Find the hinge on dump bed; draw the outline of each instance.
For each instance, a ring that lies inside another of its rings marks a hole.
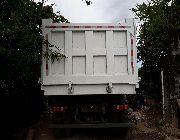
[[[73,92],[72,82],[70,81],[69,81],[68,94],[72,94]]]
[[[113,87],[111,81],[107,87],[106,86],[106,90],[108,93],[112,93],[112,89]]]

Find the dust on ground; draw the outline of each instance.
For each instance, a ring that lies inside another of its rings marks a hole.
[[[165,121],[162,120],[162,113],[156,109],[153,109],[148,107],[145,107],[141,108],[131,112],[130,116],[131,120],[135,123],[135,125],[131,130],[130,129],[126,139],[131,140],[180,140],[180,129],[176,128],[171,124],[165,124]]]
[[[123,138],[103,137],[82,135],[78,134],[73,136],[74,137],[66,138],[61,138],[61,140],[110,140],[159,140],[180,140],[180,129],[174,127],[170,124],[165,124],[163,120],[162,121],[162,116],[158,115],[162,113],[160,113],[153,110],[150,110],[150,108],[142,108],[131,112],[129,116],[132,121],[135,124],[134,127],[129,129],[127,135]],[[48,129],[48,123],[45,121],[40,121],[39,123],[34,126],[30,127],[28,132],[27,139],[25,140],[59,140],[55,138],[53,134],[52,129]]]
[[[147,127],[145,123],[144,122],[140,122],[134,127],[130,129],[127,135],[123,140],[180,140],[180,130],[171,126],[166,125],[161,128],[153,127]],[[26,139],[29,140],[60,140],[55,138],[51,130],[52,129],[30,129],[29,134],[30,137]],[[94,136],[78,135],[78,134],[72,137],[68,138],[61,138],[61,140],[100,140],[115,140],[115,138],[107,138],[103,137],[99,138]],[[122,140],[122,138],[116,138],[116,140]]]

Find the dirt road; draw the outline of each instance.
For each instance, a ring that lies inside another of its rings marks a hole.
[[[124,140],[126,139],[124,135],[123,137],[120,131],[119,134],[115,136],[116,135],[111,134],[107,134],[107,129],[103,134],[103,130],[101,129],[102,130],[98,129],[100,130],[89,129],[83,130],[85,131],[78,129],[80,130],[74,130],[71,134],[71,135],[67,137],[62,137],[64,136],[57,138],[55,138],[53,134],[52,130],[48,129],[44,130],[41,130],[41,131],[38,136],[37,134],[35,140]],[[117,131],[116,133],[118,133]]]

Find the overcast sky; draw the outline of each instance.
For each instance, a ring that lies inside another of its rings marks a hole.
[[[115,22],[120,22],[124,20],[126,18],[133,18],[134,16],[133,12],[130,10],[128,10],[136,6],[138,2],[140,4],[147,1],[148,0],[92,0],[92,4],[88,6],[81,0],[48,0],[45,5],[55,3],[56,6],[52,7],[54,8],[54,11],[60,11],[62,15],[66,18],[72,23],[80,23],[84,22],[89,23],[96,23]],[[41,0],[34,0],[37,1],[43,1]]]

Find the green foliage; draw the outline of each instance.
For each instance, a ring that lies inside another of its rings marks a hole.
[[[143,3],[142,5],[137,5],[137,9],[133,9],[133,10],[135,13],[143,23],[143,24],[140,25],[140,29],[138,38],[139,40],[137,45],[139,53],[138,56],[139,60],[146,64],[146,65],[157,66],[159,63],[161,58],[168,54],[168,48],[166,47],[168,42],[167,41],[167,31],[168,33],[167,26],[167,20],[166,15],[164,11],[165,9],[165,5],[160,2],[156,1],[156,3],[151,3],[151,2],[147,4]]]
[[[38,83],[41,71],[41,65],[42,55],[46,52],[42,52],[42,46],[44,42],[42,35],[42,18],[50,18],[54,20],[54,22],[69,22],[59,13],[53,13],[52,6],[45,6],[41,3],[36,3],[31,0],[1,0],[0,5],[0,70],[0,106],[2,106],[1,112],[2,120],[1,124],[8,128],[15,126],[14,128],[26,126],[35,122],[38,118],[43,109],[43,94]],[[48,57],[51,57],[51,60],[58,59],[65,56],[58,50],[58,46],[53,46],[50,44],[48,44],[50,48],[48,52]],[[56,48],[58,51],[53,51],[52,47]]]
[[[44,58],[48,60],[51,59],[51,60],[53,64],[54,60],[60,61],[62,58],[66,58],[66,56],[65,55],[61,53],[61,49],[58,49],[60,48],[56,46],[51,44],[46,40],[43,40],[43,44],[46,48],[46,50],[42,52],[44,53],[42,54]]]
[[[49,59],[50,57],[53,62],[56,59],[60,61],[60,59],[65,57],[61,52],[58,46],[54,46],[48,42],[43,39],[42,34],[42,19],[49,18],[53,19],[53,22],[70,22],[65,18],[63,17],[59,11],[54,13],[52,9],[53,4],[49,6],[43,6],[43,2],[36,3],[32,0],[1,0],[0,3],[0,68],[0,96],[1,116],[1,125],[3,128],[7,128],[7,134],[6,139],[11,139],[11,133],[10,128],[14,128],[11,132],[15,132],[18,127],[22,128],[33,124],[37,122],[43,110],[44,102],[45,100],[39,84],[38,83],[41,71],[41,64],[42,56],[43,56]],[[42,47],[43,43],[47,44],[49,49],[43,52]],[[87,0],[86,4],[89,5],[90,4]]]
[[[90,0],[83,0],[81,1],[85,1],[85,2],[87,6],[93,3],[92,2],[91,0]]]
[[[177,5],[173,4],[169,7],[169,1],[161,0],[150,0],[148,4],[142,3],[144,4],[137,5],[136,8],[132,9],[135,13],[136,16],[140,19],[142,23],[140,27],[138,38],[138,42],[137,46],[139,51],[138,56],[139,60],[143,62],[143,64],[151,66],[157,66],[161,67],[163,61],[170,55],[171,55],[173,44],[172,40],[174,40],[174,35],[171,33],[175,33],[175,31],[179,30],[179,9],[180,9]]]
[[[0,63],[1,67],[0,71],[1,75],[0,82],[1,90],[6,91],[9,93],[9,89],[17,87],[16,83],[24,85],[28,85],[25,83],[30,80],[34,81],[35,86],[40,76],[40,68],[42,56],[42,44],[43,40],[42,35],[42,18],[52,18],[56,22],[68,22],[68,20],[63,17],[59,12],[53,14],[52,6],[45,6],[44,8],[42,3],[36,3],[32,1],[28,0],[2,0],[0,4],[0,11],[1,15],[0,20]],[[60,59],[57,57],[64,57],[64,55],[59,52],[50,50],[48,53],[50,57]]]
[[[178,46],[178,41],[180,26],[180,3],[176,0],[172,1],[168,0],[149,0],[148,3],[139,4],[134,8],[132,10],[139,19],[140,19],[141,23],[139,27],[139,32],[137,38],[138,57],[139,61],[141,61],[143,66],[140,71],[139,75],[141,76],[141,83],[140,81],[141,92],[145,92],[145,93],[154,97],[159,96],[161,99],[161,92],[160,71],[163,70],[164,72],[164,77],[168,85],[173,85],[174,73],[174,64],[172,55],[172,51]]]

